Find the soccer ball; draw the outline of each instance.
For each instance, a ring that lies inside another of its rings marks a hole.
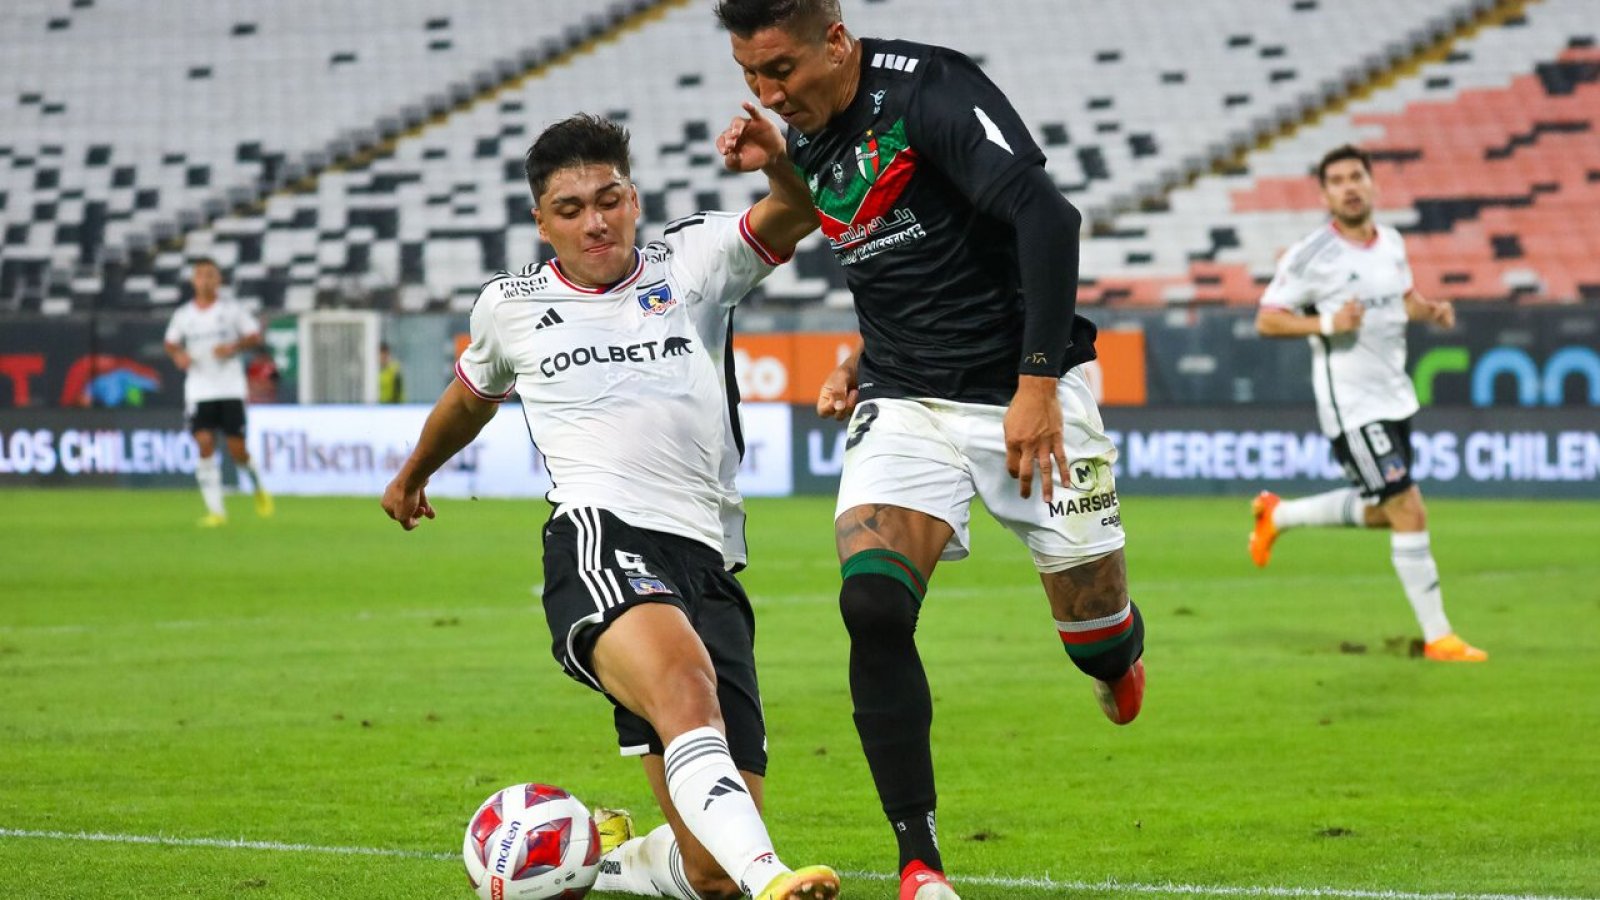
[[[463,853],[467,874],[478,896],[484,900],[578,900],[587,894],[599,876],[600,839],[587,807],[563,789],[545,784],[530,783],[504,788],[488,798],[471,818],[465,832]]]

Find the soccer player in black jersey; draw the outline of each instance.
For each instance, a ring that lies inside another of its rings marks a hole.
[[[954,900],[936,843],[934,780],[929,743],[932,701],[913,635],[928,579],[939,560],[966,556],[969,507],[974,495],[1030,548],[1060,636],[1073,663],[1092,678],[1104,712],[1119,725],[1136,717],[1143,697],[1143,624],[1127,590],[1121,519],[1111,469],[1115,454],[1081,365],[1094,358],[1095,326],[1075,313],[1080,218],[1043,169],[1044,157],[1010,102],[971,60],[949,49],[904,41],[858,39],[843,25],[838,0],[721,0],[716,10],[751,92],[789,125],[788,152],[806,180],[825,232],[853,294],[864,347],[831,375],[819,399],[819,414],[851,419],[835,523],[843,579],[839,605],[851,638],[850,679],[856,725],[884,808],[900,844],[901,900]]]

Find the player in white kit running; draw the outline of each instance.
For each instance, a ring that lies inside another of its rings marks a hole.
[[[456,378],[432,410],[413,453],[383,495],[385,510],[408,530],[435,514],[424,493],[428,477],[481,430],[504,400],[515,395],[555,484],[546,497],[555,509],[544,529],[544,605],[555,657],[569,676],[609,697],[623,754],[639,755],[668,824],[606,852],[597,889],[679,898],[736,898],[747,894],[762,900],[827,900],[838,895],[838,877],[824,865],[790,870],[776,855],[759,811],[767,754],[753,655],[754,621],[748,600],[730,572],[743,553],[724,539],[728,510],[739,502],[724,478],[737,465],[737,391],[728,387],[726,344],[732,307],[817,227],[807,192],[790,164],[778,129],[752,111],[717,141],[731,170],[765,172],[771,192],[741,214],[706,212],[670,223],[661,241],[635,248],[639,197],[630,175],[627,131],[603,119],[579,115],[544,130],[525,160],[540,233],[557,257],[515,275],[504,273],[485,284],[471,314],[471,343],[457,362]]]
[[[200,452],[195,474],[208,512],[199,522],[204,527],[217,527],[226,523],[220,460],[216,457],[215,431],[222,431],[228,451],[241,472],[250,476],[257,514],[265,517],[273,514],[273,505],[245,446],[247,383],[244,364],[244,352],[261,345],[263,336],[257,320],[235,301],[218,296],[223,279],[218,265],[209,258],[199,258],[192,264],[193,299],[176,310],[165,332],[164,348],[176,366],[185,372],[185,398],[186,421]]]
[[[1488,655],[1455,635],[1444,612],[1437,565],[1432,555],[1422,494],[1412,478],[1411,418],[1420,408],[1406,365],[1406,324],[1417,320],[1453,328],[1456,316],[1450,302],[1425,299],[1414,287],[1402,237],[1394,228],[1372,221],[1375,190],[1368,154],[1348,144],[1329,152],[1318,165],[1318,178],[1333,221],[1297,242],[1282,256],[1275,276],[1262,299],[1256,327],[1265,338],[1307,337],[1313,352],[1312,374],[1320,426],[1354,486],[1289,501],[1265,490],[1252,502],[1255,521],[1248,548],[1256,566],[1266,566],[1279,533],[1307,526],[1390,528],[1392,562],[1423,632],[1425,657],[1443,661],[1484,661]]]

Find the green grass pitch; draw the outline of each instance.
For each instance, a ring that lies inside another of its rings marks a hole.
[[[1319,531],[1288,534],[1270,570],[1256,572],[1243,553],[1249,513],[1243,500],[1124,498],[1132,589],[1147,617],[1149,686],[1144,714],[1127,729],[1107,724],[1061,648],[1024,550],[980,513],[975,519],[975,557],[936,572],[919,633],[936,700],[935,740],[945,857],[964,899],[1154,896],[1155,888],[1112,889],[1107,882],[1238,888],[1600,897],[1600,509],[1591,503],[1433,501],[1432,532],[1453,623],[1493,656],[1486,666],[1448,666],[1407,658],[1414,625],[1378,533]],[[562,784],[591,805],[630,806],[647,829],[660,821],[636,763],[616,756],[606,704],[558,672],[536,598],[543,503],[440,501],[440,518],[407,535],[384,519],[375,499],[281,499],[277,518],[258,522],[238,496],[226,530],[199,531],[195,492],[6,492],[0,526],[0,898],[469,898],[457,853],[466,817],[492,789],[530,779]],[[892,898],[894,854],[851,724],[827,497],[750,503],[754,565],[744,578],[758,613],[758,654],[770,727],[768,823],[790,864],[829,863],[847,873],[845,898]],[[280,850],[130,842],[153,837],[273,842]],[[338,855],[314,848],[376,848],[411,856]]]

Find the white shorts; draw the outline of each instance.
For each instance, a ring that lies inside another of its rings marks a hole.
[[[1112,470],[1118,452],[1107,436],[1091,389],[1080,366],[1063,375],[1058,388],[1064,428],[1063,443],[1069,463],[1068,472],[1053,472],[1054,502],[1047,505],[1036,473],[1031,500],[1020,497],[1020,482],[1008,474],[1003,430],[1004,406],[925,399],[876,399],[861,403],[852,416],[835,517],[857,506],[883,504],[915,510],[945,521],[955,532],[940,557],[951,561],[969,554],[969,511],[974,495],[980,497],[992,516],[1026,542],[1039,566],[1058,569],[1091,561],[1123,547],[1125,540]]]

